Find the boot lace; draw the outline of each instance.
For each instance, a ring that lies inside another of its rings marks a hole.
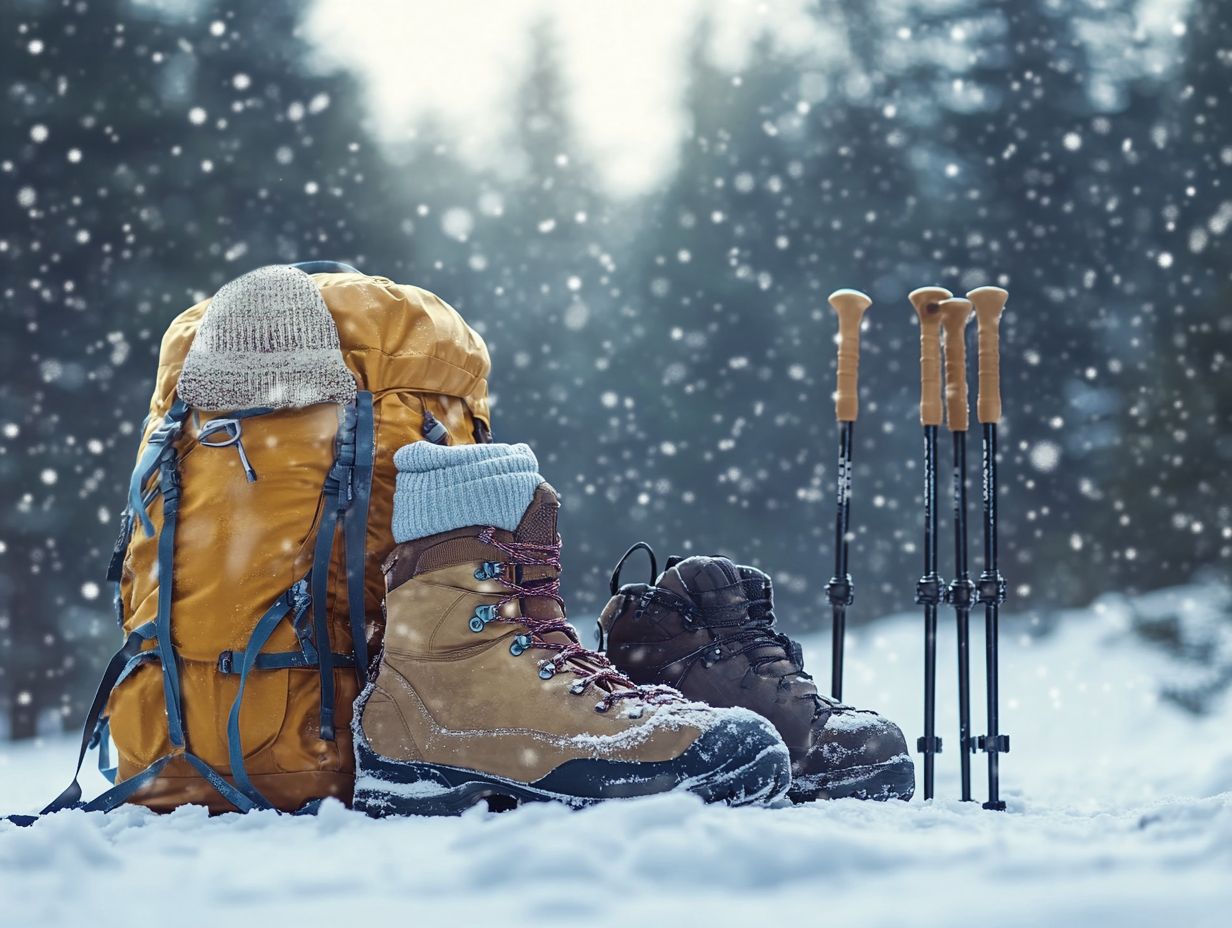
[[[496,537],[497,528],[489,526],[480,533],[479,540],[503,553],[505,559],[500,565],[515,568],[509,571],[502,570],[494,577],[507,591],[495,605],[495,615],[490,621],[524,627],[528,634],[518,637],[527,639],[515,654],[532,648],[554,652],[553,656],[540,664],[540,676],[549,679],[557,673],[567,670],[576,676],[569,689],[572,694],[581,695],[594,686],[604,693],[594,708],[604,713],[621,700],[636,699],[651,705],[663,705],[685,701],[683,696],[673,688],[661,685],[637,685],[618,671],[606,656],[581,645],[576,629],[564,618],[564,600],[560,593],[560,542],[541,544],[526,542],[504,542]],[[545,618],[523,615],[507,617],[500,614],[501,606],[526,597],[541,597],[555,601],[563,614],[559,617]],[[521,582],[519,567],[551,567],[551,576]],[[552,633],[564,636],[564,641],[547,639]]]
[[[723,605],[701,607],[669,591],[657,589],[648,592],[642,599],[655,601],[681,612],[689,626],[709,629],[716,639],[701,646],[689,657],[695,659],[729,660],[741,656],[747,656],[750,674],[775,677],[783,695],[793,692],[814,702],[814,715],[848,707],[813,688],[808,693],[799,693],[793,686],[793,681],[812,681],[813,677],[804,668],[803,654],[800,644],[776,629],[772,598],[752,581],[740,579],[717,591],[739,589],[744,595],[741,600]],[[713,652],[717,644],[724,648],[718,655]]]
[[[772,645],[783,648],[784,656],[780,656],[772,651],[753,655],[750,659],[751,670],[756,673],[765,673],[771,665],[786,659],[789,666],[777,673],[781,687],[790,686],[790,679],[813,681],[812,675],[804,670],[803,653],[800,644],[785,634],[774,629],[775,623],[772,598],[768,595],[748,593],[748,621],[741,630],[730,637],[741,645],[735,653],[742,654],[759,651]],[[806,695],[814,702],[814,718],[822,711],[851,708],[821,692],[811,692]]]

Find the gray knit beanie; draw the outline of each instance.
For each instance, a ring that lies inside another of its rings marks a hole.
[[[337,328],[318,288],[307,274],[294,267],[274,265],[256,269],[223,286],[210,302],[184,362],[176,392],[189,405],[208,410],[231,410],[263,406],[279,408],[301,407],[324,402],[348,403],[354,400],[357,385],[342,356]]]
[[[392,524],[394,539],[399,543],[470,526],[493,526],[510,531],[516,530],[537,489],[545,480],[538,472],[537,460],[528,445],[499,443],[443,446],[426,441],[418,441],[401,447],[393,456],[397,471]]]

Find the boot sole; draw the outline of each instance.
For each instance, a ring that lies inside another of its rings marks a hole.
[[[416,761],[397,761],[377,755],[358,732],[355,740],[357,771],[353,808],[373,818],[393,815],[456,816],[484,799],[495,809],[509,808],[524,802],[556,801],[579,809],[608,799],[653,795],[674,790],[688,790],[708,802],[723,802],[735,806],[769,803],[783,796],[791,783],[789,757],[785,747],[763,729],[725,721],[702,734],[690,748],[674,760],[659,762],[634,762],[581,758],[568,761],[535,782],[527,783],[476,770]],[[759,743],[756,755],[749,758],[750,739],[754,736]]]
[[[796,803],[828,799],[853,798],[877,801],[899,800],[908,801],[913,796],[915,787],[915,769],[910,757],[902,756],[886,762],[843,769],[831,772],[795,778],[787,797]]]

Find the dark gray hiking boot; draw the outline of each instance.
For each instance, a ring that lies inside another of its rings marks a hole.
[[[798,802],[824,798],[910,799],[915,789],[914,767],[902,732],[896,725],[875,713],[843,705],[819,693],[810,675],[804,672],[800,645],[776,630],[770,577],[758,569],[738,565],[723,557],[696,556],[669,560],[666,570],[651,583],[619,585],[620,564],[612,577],[612,597],[599,619],[600,645],[617,668],[637,684],[668,684],[693,699],[718,707],[744,707],[771,720],[789,748],[794,780],[788,796]]]

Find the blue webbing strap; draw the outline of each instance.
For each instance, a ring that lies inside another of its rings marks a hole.
[[[122,781],[97,797],[81,806],[84,811],[97,811],[108,812],[114,809],[155,778],[158,773],[178,754],[172,753],[163,756],[139,773]]]
[[[99,752],[98,761],[98,768],[101,775],[114,785],[118,771],[118,766],[111,763],[110,750],[110,726],[109,717],[104,715],[99,719],[88,747],[92,748],[97,747]],[[119,686],[140,664],[161,659],[158,650],[139,650],[131,656],[112,685],[113,689]],[[154,623],[147,623],[147,627],[153,629]]]
[[[316,669],[319,665],[315,646],[310,655],[302,651],[276,652],[265,652],[258,654],[252,669],[256,671],[290,669]],[[240,673],[236,652],[228,650],[220,653],[218,667],[218,672],[227,675]],[[355,659],[353,655],[336,652],[332,655],[335,668],[349,668],[355,666]],[[243,653],[237,656],[242,661]]]
[[[326,482],[321,521],[315,543],[312,568],[310,573],[313,623],[319,657],[320,681],[320,739],[330,741],[335,740],[334,719],[335,686],[327,607],[329,569],[338,517],[338,491],[328,489],[332,476]]]
[[[310,578],[314,635],[319,658],[320,680],[320,736],[322,740],[335,741],[334,709],[335,691],[333,653],[329,635],[329,618],[327,606],[329,573],[339,517],[351,504],[354,491],[354,467],[356,456],[357,405],[351,404],[343,408],[343,421],[338,433],[336,458],[324,483],[322,513],[315,543]]]
[[[154,779],[168,763],[177,757],[182,757],[194,767],[219,793],[222,797],[233,804],[241,812],[251,811],[255,804],[227,782],[203,760],[193,754],[172,752],[158,759],[142,771],[128,778],[80,807],[87,812],[110,812],[128,799]]]
[[[110,726],[108,717],[103,717],[96,728],[94,737],[91,742],[91,747],[98,745],[98,769],[100,774],[110,783],[114,785],[118,774],[118,763],[113,764],[111,759],[110,744]]]
[[[129,510],[136,515],[148,537],[154,535],[154,526],[146,511],[142,496],[145,484],[159,467],[163,458],[172,448],[174,440],[181,430],[189,409],[188,405],[177,398],[160,424],[148,439],[146,446],[133,471],[129,487]]]
[[[82,792],[79,780],[82,765],[112,691],[122,676],[131,659],[140,651],[143,643],[153,637],[155,630],[153,622],[138,627],[128,635],[123,645],[111,658],[105,670],[87,714],[81,738],[79,754],[72,781],[57,797],[39,813],[47,814],[74,806],[80,800]]]
[[[355,665],[360,689],[366,686],[369,664],[366,630],[365,585],[368,515],[375,454],[375,431],[372,392],[358,391],[356,398],[355,458],[352,482],[353,498],[344,518],[344,553],[346,568],[349,620],[355,656]]]
[[[120,530],[113,548],[112,556],[109,562],[106,577],[109,582],[118,583],[122,577],[122,568],[131,536],[133,525],[133,511],[126,506],[121,513]]]
[[[261,652],[256,657],[253,670],[306,669],[319,669],[319,653],[313,641],[313,630],[310,619],[306,620],[304,609],[295,613],[292,622],[293,628],[300,645],[300,651],[280,652]],[[218,672],[224,674],[238,674],[243,651],[237,656],[234,650],[226,650],[220,653],[218,661]],[[355,666],[355,655],[333,652],[334,667],[350,668]]]
[[[257,803],[229,783],[204,760],[191,753],[187,753],[183,756],[222,797],[236,807],[239,812],[247,812],[257,807]]]
[[[162,459],[160,466],[160,488],[163,510],[163,524],[158,536],[157,553],[158,592],[157,599],[156,635],[163,673],[164,692],[170,742],[174,747],[183,748],[185,743],[181,714],[181,695],[178,664],[173,646],[171,626],[171,610],[173,594],[175,536],[178,520],[180,486],[177,457],[173,452]]]
[[[255,669],[258,655],[280,621],[291,612],[293,624],[307,608],[309,603],[307,580],[301,580],[276,599],[255,626],[241,660],[237,693],[229,714],[227,727],[229,760],[232,777],[240,791],[254,803],[262,808],[268,808],[272,805],[253,785],[246,772],[240,733],[240,718],[244,693],[249,673]]]

